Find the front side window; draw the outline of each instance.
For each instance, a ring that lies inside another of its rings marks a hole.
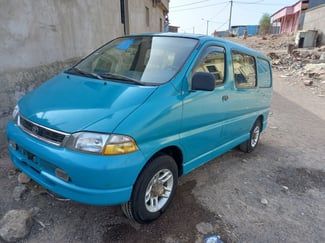
[[[225,58],[224,49],[220,47],[212,47],[212,46],[207,48],[193,70],[193,74],[197,72],[206,72],[211,74],[214,76],[216,85],[217,86],[223,83],[224,82],[225,72]]]
[[[89,76],[100,79],[109,79],[123,82],[131,82],[146,85],[155,85],[167,82],[179,71],[198,42],[196,39],[175,37],[157,36],[136,36],[134,37],[125,37],[116,39],[97,50],[67,72],[75,74]]]
[[[257,78],[256,71],[255,59],[254,57],[247,54],[235,51],[232,51],[233,70],[234,72],[235,86],[238,88],[252,88],[256,87],[256,76]]]

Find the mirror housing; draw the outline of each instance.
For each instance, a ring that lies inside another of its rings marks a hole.
[[[209,91],[213,91],[215,87],[215,79],[213,75],[209,73],[203,72],[198,72],[193,75],[192,80],[191,89],[194,90]]]

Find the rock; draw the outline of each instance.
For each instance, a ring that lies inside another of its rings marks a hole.
[[[36,216],[38,213],[39,215],[40,209],[39,207],[34,207],[30,209],[29,212],[33,215],[31,216]]]
[[[320,61],[325,61],[325,52],[322,52],[322,53],[319,58]]]
[[[8,178],[10,179],[14,177],[15,175],[16,177],[16,171],[14,169],[10,169],[12,170],[9,170],[8,174]]]
[[[20,201],[21,198],[23,193],[27,190],[26,186],[24,185],[19,185],[15,187],[13,192],[12,197],[13,197],[15,201]]]
[[[31,179],[25,174],[21,172],[18,176],[18,182],[21,184],[25,184],[29,183]]]
[[[214,230],[212,225],[209,223],[202,222],[196,225],[196,227],[197,231],[201,233],[202,234],[207,234],[213,232],[213,230]]]
[[[286,192],[290,189],[288,187],[283,185],[281,191]]]
[[[33,223],[32,218],[32,213],[26,210],[9,210],[3,217],[0,222],[0,236],[4,241],[9,242],[15,242],[26,237],[30,232]]]
[[[320,59],[320,55],[318,54],[312,54],[311,57],[312,60],[316,60]]]
[[[305,80],[304,83],[305,86],[311,86],[313,83],[313,81],[311,80]]]
[[[292,54],[293,50],[295,49],[295,45],[293,44],[289,44],[288,47],[287,52],[288,54]]]
[[[264,198],[262,198],[260,202],[262,203],[260,204],[267,205],[268,205],[268,200]]]

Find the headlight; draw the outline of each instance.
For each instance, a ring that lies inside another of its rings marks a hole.
[[[14,108],[13,112],[12,113],[12,117],[15,122],[17,121],[17,119],[19,112],[19,108],[17,104]]]
[[[80,132],[72,135],[68,141],[65,147],[75,150],[86,152],[99,154],[106,155],[116,155],[129,153],[139,150],[134,140],[128,136],[111,134],[106,134],[87,132]]]

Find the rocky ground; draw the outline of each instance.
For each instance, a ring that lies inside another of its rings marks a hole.
[[[169,209],[160,219],[148,225],[139,225],[131,222],[124,217],[119,207],[99,207],[84,205],[56,197],[26,178],[11,164],[6,151],[0,152],[0,241],[21,242],[164,242],[168,243],[185,242],[203,242],[204,238],[211,235],[219,235],[224,242],[325,242],[325,234],[323,229],[325,224],[325,108],[324,47],[309,49],[295,49],[288,54],[288,46],[293,43],[294,37],[290,35],[277,36],[251,37],[246,40],[232,37],[232,40],[265,52],[272,60],[274,71],[274,92],[268,129],[262,136],[259,146],[253,153],[246,154],[235,149],[216,159],[180,179],[176,197]]]

